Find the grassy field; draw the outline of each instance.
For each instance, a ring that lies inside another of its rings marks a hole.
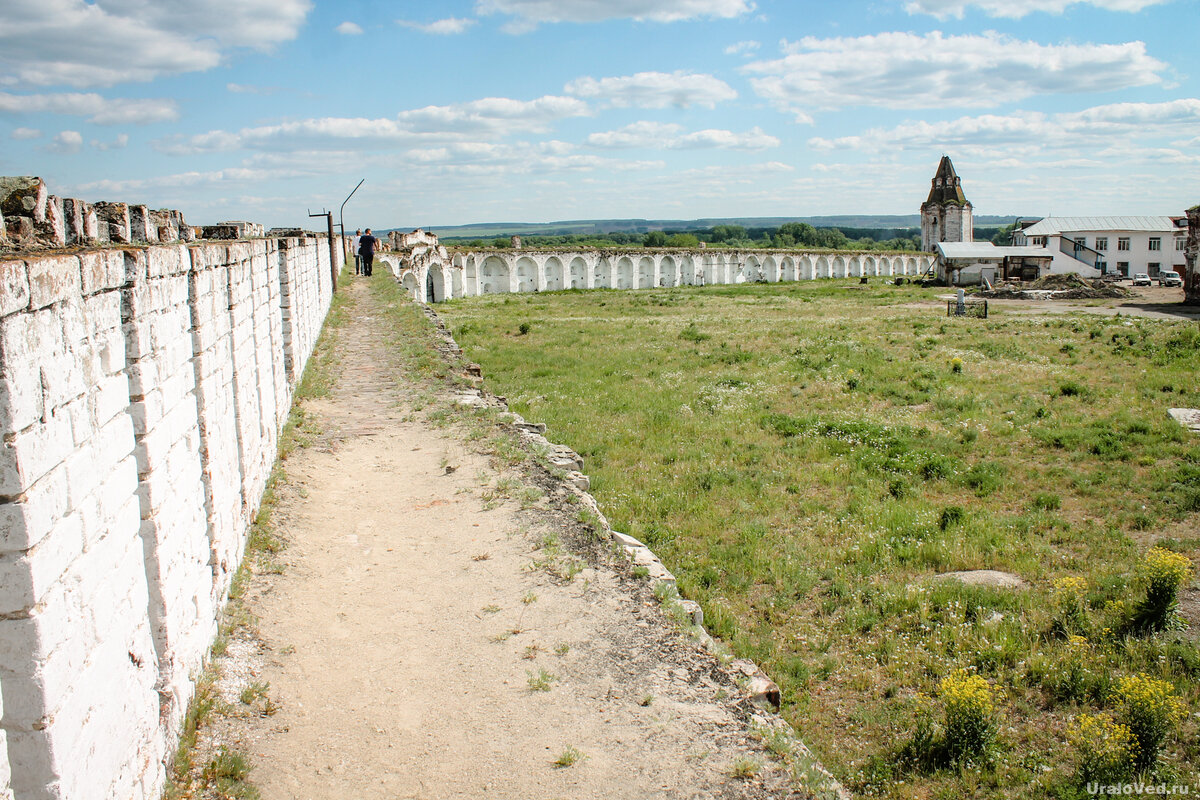
[[[616,528],[647,542],[677,575],[682,595],[702,602],[708,627],[740,656],[756,659],[783,688],[784,714],[828,767],[856,794],[896,797],[1079,797],[1086,775],[1116,775],[1137,750],[1127,742],[1136,687],[1120,680],[1142,674],[1160,694],[1161,755],[1143,775],[1196,783],[1200,650],[1178,617],[1160,631],[1146,627],[1147,553],[1156,545],[1195,560],[1200,552],[1200,447],[1165,415],[1169,406],[1200,406],[1196,367],[1200,333],[1190,324],[1077,314],[1049,318],[994,309],[991,320],[949,319],[935,290],[821,280],[794,284],[486,296],[438,306],[468,356],[482,364],[490,387],[527,419],[547,422],[550,436],[583,454],[595,494]],[[1011,571],[1028,582],[1023,589],[1003,589],[932,579],[941,572],[981,569]],[[1116,739],[1091,736],[1088,719],[1124,727]]]

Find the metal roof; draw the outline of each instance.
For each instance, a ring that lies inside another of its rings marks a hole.
[[[1027,236],[1038,236],[1055,235],[1065,232],[1104,232],[1108,231],[1119,232],[1126,231],[1173,232],[1180,230],[1170,216],[1095,216],[1091,217],[1048,217],[1019,232]]]
[[[1053,252],[1043,247],[998,247],[989,242],[939,242],[936,246],[939,253],[944,259],[981,259],[998,260],[1008,257],[1030,257],[1053,258]]]

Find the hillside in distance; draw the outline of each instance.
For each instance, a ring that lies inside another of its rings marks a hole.
[[[705,218],[691,220],[627,219],[572,220],[539,223],[508,222],[478,223],[453,226],[421,225],[397,226],[394,230],[406,231],[419,227],[437,234],[444,239],[487,238],[517,235],[555,236],[618,233],[646,233],[652,231],[683,231],[710,228],[720,225],[736,225],[751,229],[774,228],[789,222],[803,222],[818,228],[887,229],[919,228],[920,218],[918,214],[896,215],[869,215],[865,214],[794,217]],[[1017,216],[976,215],[974,219],[976,227],[1001,227],[1012,223]]]

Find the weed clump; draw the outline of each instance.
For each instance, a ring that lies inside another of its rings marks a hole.
[[[969,763],[984,758],[995,736],[994,714],[997,691],[982,676],[970,674],[960,669],[941,681],[939,689],[945,708],[945,748],[948,759],[952,764]]]
[[[1121,721],[1129,730],[1137,743],[1134,765],[1137,772],[1143,772],[1155,766],[1164,743],[1174,727],[1183,717],[1184,709],[1171,684],[1142,673],[1137,675],[1120,679],[1110,698],[1116,707]]]
[[[942,701],[944,717],[940,726],[936,723],[929,707],[921,708],[913,738],[900,749],[897,759],[902,766],[929,771],[950,767],[959,767],[986,763],[996,734],[995,710],[1001,692],[981,676],[959,669],[939,682],[939,693]]]
[[[944,508],[940,516],[938,525],[940,530],[945,531],[951,528],[959,526],[965,522],[967,514],[963,507],[954,505]]]
[[[1127,782],[1133,775],[1139,751],[1139,743],[1128,726],[1116,721],[1109,713],[1091,714],[1083,713],[1068,731],[1068,739],[1080,754],[1075,776],[1080,784],[1096,783],[1109,785]]]
[[[1053,637],[1066,639],[1074,635],[1086,635],[1090,628],[1086,610],[1087,581],[1083,578],[1074,576],[1057,579],[1053,585],[1051,600],[1054,614],[1050,632]]]
[[[1132,623],[1135,629],[1152,632],[1166,630],[1175,621],[1178,604],[1178,590],[1191,573],[1192,563],[1186,556],[1155,546],[1147,552],[1141,565],[1138,578],[1145,589],[1145,596],[1136,607]]]

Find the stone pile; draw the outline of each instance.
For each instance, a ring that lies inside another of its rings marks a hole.
[[[16,250],[51,249],[77,245],[192,242],[198,237],[196,229],[187,225],[181,212],[172,210],[152,210],[145,206],[114,202],[89,203],[81,200],[50,195],[43,180],[33,176],[0,177],[0,248]]]

